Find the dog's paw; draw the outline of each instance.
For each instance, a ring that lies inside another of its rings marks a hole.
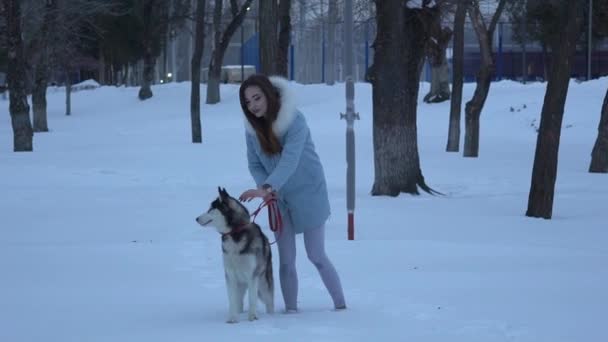
[[[250,313],[248,316],[249,321],[254,321],[258,319],[257,315],[254,313]]]
[[[229,317],[226,322],[226,323],[231,324],[233,324],[238,323],[238,319],[237,318]]]

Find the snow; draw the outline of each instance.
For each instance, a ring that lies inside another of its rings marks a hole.
[[[202,106],[203,144],[190,143],[189,83],[154,85],[154,98],[143,102],[137,99],[138,88],[101,87],[72,94],[72,116],[64,116],[64,93],[60,90],[48,94],[49,133],[35,134],[34,153],[13,153],[8,101],[0,99],[0,341],[129,341],[220,341],[237,338],[258,341],[530,341],[607,341],[606,318],[608,276],[607,175],[587,173],[608,78],[582,83],[571,82],[567,100],[552,221],[525,217],[538,122],[546,84],[523,85],[507,81],[493,83],[481,120],[480,158],[445,152],[450,103],[428,105],[419,100],[418,127],[421,167],[428,184],[447,196],[403,195],[396,198],[370,196],[373,177],[371,86],[357,83],[355,108],[362,118],[355,123],[357,163],[356,241],[346,241],[345,122],[338,117],[345,107],[344,85],[293,85],[298,92],[299,107],[305,113],[326,172],[333,213],[327,224],[327,252],[340,274],[349,310],[336,313],[313,265],[306,258],[301,235],[298,239],[299,314],[262,314],[257,322],[248,322],[244,313],[238,325],[224,324],[228,312],[218,234],[211,229],[202,229],[194,221],[216,195],[218,185],[235,195],[253,185],[246,166],[243,119],[238,102],[238,85],[221,85],[222,103]],[[278,254],[273,245],[277,310],[283,309],[278,282]],[[470,100],[475,85],[465,84],[463,100]],[[264,231],[269,232],[264,214],[260,216]],[[429,84],[423,83],[420,96],[428,92]],[[247,204],[252,211],[259,203]]]

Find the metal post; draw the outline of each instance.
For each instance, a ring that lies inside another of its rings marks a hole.
[[[593,0],[589,0],[588,24],[588,41],[587,62],[587,80],[591,80],[591,74],[592,42],[592,33],[593,17],[592,19],[593,11]]]
[[[367,75],[367,73],[369,66],[369,20],[366,20],[365,25],[365,53],[364,51],[365,57],[365,75]]]
[[[522,76],[523,84],[526,84],[528,78],[527,67],[526,54],[527,32],[527,0],[524,0],[524,14],[522,17],[522,28],[524,32],[522,39],[523,39],[522,50]]]
[[[348,240],[354,240],[354,220],[355,198],[355,150],[354,121],[360,117],[354,110],[354,82],[353,78],[354,74],[353,59],[353,0],[345,0],[344,14],[345,26],[344,34],[345,46],[345,62],[346,114],[341,114],[341,119],[346,119],[347,124],[346,137],[347,181],[347,201],[348,225],[347,230]]]
[[[325,83],[325,39],[324,32],[321,34],[323,35],[322,40],[322,46],[321,67],[321,83]]]
[[[503,23],[499,21],[498,32],[498,43],[497,64],[497,73],[496,78],[498,81],[502,80],[503,72]]]
[[[321,14],[322,20],[321,31],[321,46],[321,83],[325,83],[325,18],[323,18],[324,1],[322,0],[321,1]]]
[[[245,82],[244,81],[244,26],[245,22],[243,21],[240,26],[240,51],[241,71],[241,83]]]
[[[295,62],[294,60],[295,56],[294,50],[294,46],[292,43],[290,46],[290,80],[294,80]]]

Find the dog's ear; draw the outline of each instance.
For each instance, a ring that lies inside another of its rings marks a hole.
[[[225,189],[225,188],[218,187],[218,191],[220,196],[220,200],[222,201],[226,200],[229,196]]]

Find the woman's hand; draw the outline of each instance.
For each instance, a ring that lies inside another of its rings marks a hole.
[[[264,189],[249,189],[244,192],[239,196],[239,200],[242,201],[248,202],[255,198],[262,198],[266,200],[272,197],[273,193],[268,191]]]

